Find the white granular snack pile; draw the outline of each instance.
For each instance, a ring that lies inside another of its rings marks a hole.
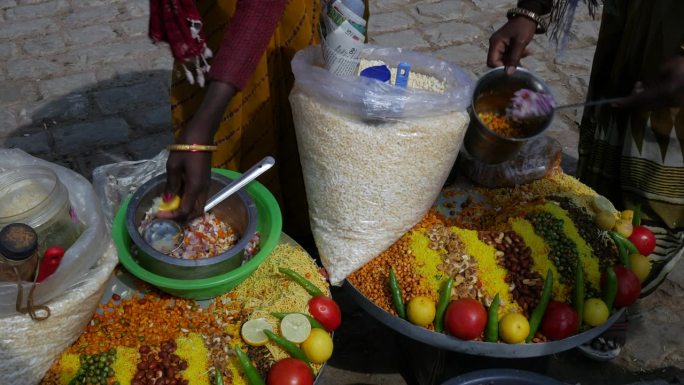
[[[444,93],[446,89],[445,83],[431,76],[415,71],[411,71],[409,74],[407,87],[413,89],[417,89],[430,92],[440,93]],[[368,60],[362,59],[359,64],[358,71],[359,75],[366,68],[385,65],[390,70],[391,76],[390,81],[392,85],[396,83],[397,68],[389,66],[384,62],[380,60]]]
[[[331,106],[311,97],[299,88],[290,96],[296,129],[299,151],[304,177],[313,234],[324,265],[330,275],[331,283],[338,285],[350,274],[381,253],[418,222],[431,206],[438,195],[457,156],[469,119],[465,112],[451,112],[432,117],[374,122],[340,113]]]

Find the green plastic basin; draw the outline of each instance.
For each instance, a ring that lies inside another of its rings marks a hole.
[[[114,220],[112,234],[121,264],[134,276],[174,296],[198,300],[210,299],[225,293],[231,290],[251,275],[273,250],[279,241],[282,229],[282,218],[279,206],[275,199],[268,189],[258,182],[254,181],[244,187],[255,203],[258,215],[257,224],[257,230],[260,234],[260,251],[249,261],[236,269],[223,274],[208,278],[186,280],[169,278],[155,274],[145,269],[136,262],[131,253],[131,238],[126,230],[125,215],[128,204],[128,199],[120,207]],[[222,169],[211,170],[232,179],[239,177],[240,173]]]

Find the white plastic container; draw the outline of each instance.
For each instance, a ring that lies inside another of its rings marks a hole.
[[[77,240],[82,230],[82,226],[71,206],[67,189],[52,170],[39,166],[23,166],[0,173],[0,228],[12,223],[24,223],[34,228],[38,235],[38,250],[41,256],[44,250],[53,246],[59,246],[66,250]]]

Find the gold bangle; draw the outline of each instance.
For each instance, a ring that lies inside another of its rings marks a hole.
[[[507,11],[507,18],[510,19],[514,17],[519,16],[525,17],[535,22],[536,26],[536,33],[541,34],[545,33],[548,29],[548,27],[544,21],[540,16],[533,12],[523,8],[513,8]]]
[[[202,152],[212,152],[217,150],[217,146],[213,145],[186,144],[171,144],[166,148],[170,151],[179,151]]]

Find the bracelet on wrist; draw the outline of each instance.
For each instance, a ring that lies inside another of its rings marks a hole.
[[[217,150],[217,146],[213,145],[188,144],[171,144],[166,148],[170,151],[178,151],[201,152],[212,152]]]
[[[513,8],[508,10],[506,15],[508,19],[519,16],[527,18],[535,22],[536,26],[536,34],[543,34],[548,30],[548,26],[540,16],[533,12],[523,8],[517,8]]]

